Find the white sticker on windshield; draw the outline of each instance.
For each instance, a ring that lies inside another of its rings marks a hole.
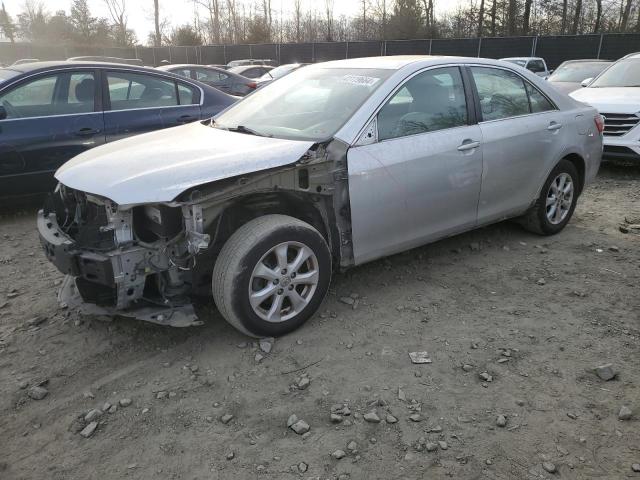
[[[354,85],[371,87],[377,83],[380,79],[378,78],[359,75],[344,75],[340,80],[341,83],[346,83]]]

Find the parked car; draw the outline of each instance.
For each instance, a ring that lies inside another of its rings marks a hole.
[[[604,132],[604,149],[603,158],[607,159],[640,162],[640,53],[630,54],[614,63],[593,79],[585,79],[585,87],[569,94],[575,99],[596,107],[604,118],[605,125]]]
[[[564,93],[569,93],[582,87],[582,83],[588,79],[592,79],[614,62],[603,60],[570,60],[564,62],[549,76],[548,80],[555,88]]]
[[[218,68],[199,65],[186,64],[157,67],[158,69],[171,72],[184,77],[194,79],[223,91],[229,94],[239,96],[244,96],[255,90],[258,82],[238,74]]]
[[[245,77],[254,80],[256,80],[263,76],[266,73],[273,69],[274,67],[267,65],[246,65],[242,66],[232,67],[228,69],[228,72],[234,73]]]
[[[221,68],[219,69],[227,70],[229,68],[228,65],[216,64],[209,64],[208,67]]]
[[[546,78],[552,73],[547,67],[546,63],[544,59],[539,57],[508,57],[506,58],[502,58],[501,60],[517,65],[530,71],[541,77]]]
[[[132,65],[143,66],[145,65],[141,59],[133,58],[128,58],[130,59],[116,57],[100,56],[80,56],[76,57],[71,57],[66,60],[74,62],[77,61],[84,61],[99,62],[116,63]]]
[[[275,80],[280,78],[308,64],[302,63],[295,63],[293,64],[288,64],[282,65],[271,70],[262,75],[256,82],[258,88],[262,87],[270,83]]]
[[[233,97],[201,83],[149,68],[103,63],[58,61],[19,65],[0,70],[0,196],[4,197],[50,191],[55,184],[53,174],[63,163],[80,153],[94,147],[133,135],[211,117],[235,101]]]
[[[17,60],[10,65],[12,66],[16,66],[28,63],[33,63],[38,62],[41,60],[34,58],[27,58],[25,59],[21,59]]]
[[[477,58],[389,56],[336,61],[304,67],[259,90],[216,116],[213,120],[128,139],[81,154],[57,170],[58,188],[38,217],[38,229],[47,256],[66,276],[60,299],[70,305],[91,305],[94,311],[119,313],[163,324],[190,325],[197,321],[187,294],[211,292],[221,314],[239,330],[253,336],[279,336],[300,326],[317,310],[328,289],[333,269],[344,269],[507,218],[518,217],[526,228],[545,236],[560,232],[570,220],[581,191],[597,174],[602,150],[601,119],[596,110],[556,91],[538,76],[503,62]]]
[[[269,59],[240,59],[238,60],[234,60],[229,62],[226,67],[230,68],[239,66],[254,65],[268,65],[273,67],[277,66],[277,62],[273,60]]]

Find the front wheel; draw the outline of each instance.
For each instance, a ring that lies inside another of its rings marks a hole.
[[[249,222],[237,230],[227,241],[221,251],[214,267],[212,282],[213,297],[220,312],[229,323],[242,332],[255,337],[283,335],[299,327],[316,311],[327,292],[331,276],[331,256],[326,241],[318,231],[307,223],[286,215],[265,215]]]
[[[543,235],[552,235],[561,231],[571,219],[576,206],[579,190],[579,177],[575,166],[569,160],[561,160],[552,171],[547,179],[535,204],[520,220],[523,226],[528,230]]]

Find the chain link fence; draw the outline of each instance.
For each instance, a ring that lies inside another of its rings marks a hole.
[[[77,56],[102,56],[140,59],[147,66],[158,66],[163,59],[173,64],[183,63],[202,64],[226,64],[233,60],[249,58],[275,60],[281,64],[299,62],[310,63],[348,58],[387,55],[451,55],[494,58],[513,56],[537,56],[545,58],[549,68],[554,68],[567,59],[604,59],[615,60],[631,52],[640,51],[640,34],[598,34],[574,36],[539,36],[460,39],[428,39],[375,41],[260,44],[152,47],[108,48],[85,46],[59,46],[22,43],[0,43],[0,63],[10,64],[19,59],[32,58],[43,60],[62,60]]]

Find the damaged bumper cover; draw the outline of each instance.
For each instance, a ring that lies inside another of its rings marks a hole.
[[[60,302],[88,314],[125,316],[169,326],[188,326],[201,325],[189,300],[189,269],[176,264],[166,250],[172,251],[175,255],[187,260],[193,258],[200,248],[207,248],[208,236],[187,228],[179,240],[160,241],[142,245],[131,241],[127,236],[132,227],[132,217],[130,212],[116,212],[108,218],[110,223],[99,229],[113,234],[114,240],[112,248],[98,249],[89,249],[82,246],[60,227],[56,213],[39,210],[37,217],[37,226],[41,243],[47,257],[66,277],[58,298]],[[184,220],[193,220],[189,214]]]

